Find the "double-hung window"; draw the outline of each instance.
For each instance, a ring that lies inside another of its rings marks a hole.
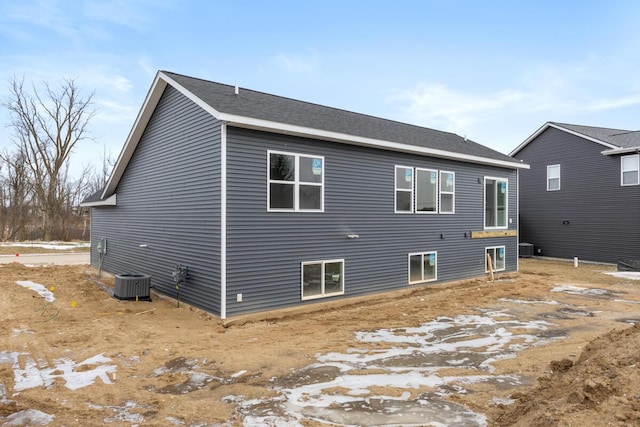
[[[340,294],[344,294],[344,260],[338,260],[317,261],[309,262],[303,262],[301,266],[301,299],[311,299]]]
[[[433,281],[437,280],[437,252],[418,253],[413,253],[408,255],[408,262],[409,284]]]
[[[268,151],[268,184],[267,189],[268,211],[323,211],[324,189],[324,158],[320,156],[313,156],[291,153],[272,151]]]
[[[435,170],[416,168],[416,204],[415,209],[417,213],[437,213],[438,187],[438,171]]]
[[[559,164],[555,165],[547,165],[547,191],[556,191],[560,190],[560,171],[561,169]]]
[[[395,213],[413,213],[413,188],[414,184],[413,167],[395,166]]]
[[[505,246],[497,246],[495,247],[489,247],[485,248],[485,253],[486,263],[485,272],[494,271],[505,271]]]
[[[455,211],[455,173],[446,171],[440,171],[440,190],[439,205],[440,207],[439,212],[453,214]]]
[[[508,204],[507,205],[508,197],[507,179],[485,177],[485,209],[484,228],[507,228]]]
[[[636,185],[640,185],[640,155],[636,154],[634,155],[621,156],[621,186]]]

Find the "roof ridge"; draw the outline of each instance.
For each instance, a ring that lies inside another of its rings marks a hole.
[[[571,126],[583,128],[590,128],[595,129],[610,130],[623,131],[623,133],[631,132],[635,132],[637,131],[627,130],[628,129],[615,128],[599,126],[582,125],[578,124],[566,123],[554,122],[550,122],[550,123],[561,126]]]

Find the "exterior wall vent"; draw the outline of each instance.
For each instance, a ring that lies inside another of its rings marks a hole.
[[[150,294],[150,288],[151,276],[143,274],[116,274],[115,276],[114,297],[121,300],[136,300],[151,301]]]

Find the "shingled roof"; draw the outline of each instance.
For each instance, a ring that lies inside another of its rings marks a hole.
[[[229,85],[214,82],[166,71],[159,71],[152,85],[101,197],[102,201],[115,194],[117,186],[156,106],[167,85],[173,87],[219,120],[224,121],[229,126],[242,127],[354,145],[366,146],[427,156],[452,159],[470,163],[475,163],[515,169],[529,167],[519,160],[455,134],[343,110]]]
[[[181,85],[199,98],[218,111],[235,115],[349,135],[430,148],[509,162],[515,162],[513,158],[453,133],[441,131],[325,106],[243,88],[239,88],[237,96],[235,92],[235,87],[165,71],[161,72]]]
[[[579,125],[554,122],[547,122],[509,154],[513,156],[539,135],[545,130],[550,127],[558,129],[600,144],[606,147],[602,154],[618,154],[640,149],[640,131]]]

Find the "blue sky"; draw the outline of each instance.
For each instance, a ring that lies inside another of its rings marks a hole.
[[[116,0],[94,1],[0,0],[0,98],[7,100],[9,78],[17,76],[39,85],[44,80],[56,86],[63,78],[74,78],[86,94],[95,90],[94,103],[97,113],[89,129],[96,142],[85,142],[74,151],[72,172],[88,164],[99,164],[104,148],[117,158],[158,68],[270,93],[456,133],[507,154],[547,121],[638,130],[640,107],[640,1],[479,1],[431,0],[363,1],[240,1]],[[0,107],[0,147],[10,145],[8,110]]]

